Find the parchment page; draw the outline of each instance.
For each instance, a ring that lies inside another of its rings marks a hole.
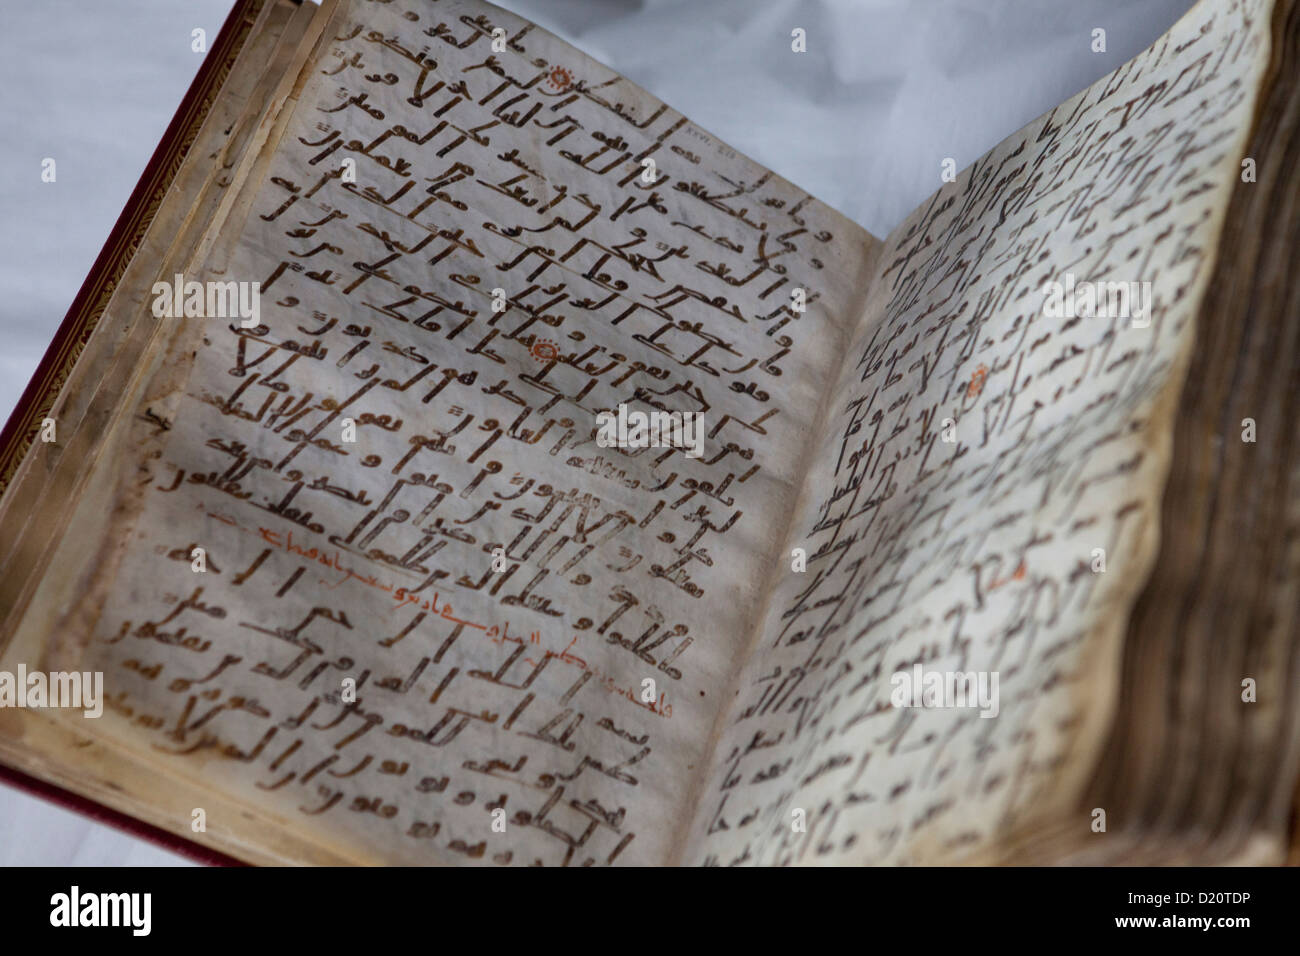
[[[176,324],[175,364],[189,375],[153,394],[134,427],[161,443],[156,457],[129,465],[119,480],[139,493],[136,513],[106,550],[92,597],[103,603],[81,666],[104,670],[111,711],[94,730],[154,756],[161,773],[197,780],[357,861],[541,863],[661,862],[688,816],[684,803],[759,609],[762,582],[785,532],[828,380],[860,314],[877,244],[861,229],[697,129],[662,103],[525,22],[480,2],[354,2],[326,56],[309,68],[274,148],[228,214],[243,233],[221,234],[187,280],[260,282],[260,316],[159,318]],[[598,446],[596,413],[618,407],[702,414],[702,450]]]
[[[1194,336],[1193,323],[1230,190],[1241,187],[1241,153],[1268,47],[1268,3],[1204,1],[1145,53],[999,145],[916,211],[888,238],[861,330],[839,379],[829,430],[820,437],[788,547],[807,549],[807,571],[782,576],[721,736],[686,860],[716,863],[928,863],[974,858],[1031,818],[1075,812],[1081,834],[1097,819],[1072,805],[1104,735],[1117,676],[1117,642],[1154,552],[1160,493],[1167,468],[1171,417]],[[1127,303],[1107,285],[1091,309],[1082,290],[1091,283],[1138,283]]]

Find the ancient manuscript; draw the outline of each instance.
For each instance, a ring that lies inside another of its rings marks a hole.
[[[452,864],[938,863],[988,858],[1013,835],[1074,813],[1112,718],[1125,623],[1155,558],[1174,416],[1270,49],[1269,3],[1205,1],[1136,59],[1015,134],[941,188],[883,241],[714,138],[651,95],[529,23],[478,0],[338,0],[313,14],[259,3],[247,46],[215,106],[150,231],[156,248],[112,298],[78,371],[116,381],[70,400],[64,434],[87,452],[34,451],[64,495],[51,537],[15,502],[37,478],[31,463],[6,492],[6,573],[41,567],[10,584],[4,664],[104,674],[103,716],[92,721],[57,710],[5,715],[5,759],[86,748],[86,790],[233,855],[256,861]],[[897,694],[929,673],[972,678],[970,707]],[[672,422],[688,442],[637,441],[627,423]]]

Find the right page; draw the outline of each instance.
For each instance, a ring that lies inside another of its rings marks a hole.
[[[1016,830],[1074,811],[1113,711],[1120,638],[1156,551],[1160,497],[1168,467],[1171,427],[1228,198],[1238,179],[1260,78],[1268,61],[1270,4],[1265,0],[1203,1],[1143,54],[1011,137],[939,190],[889,236],[859,331],[851,345],[793,522],[786,564],[720,726],[684,860],[699,863],[936,863],[979,859]]]

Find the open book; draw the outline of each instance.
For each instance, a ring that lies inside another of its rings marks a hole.
[[[1296,396],[1300,285],[1293,276],[1297,24],[1291,0],[1204,0],[1145,52],[950,177],[888,237],[878,239],[555,37],[481,0],[241,0],[8,430],[0,459],[0,764],[238,860],[258,863],[573,864],[1084,862],[1277,862],[1285,859],[1300,754]]]

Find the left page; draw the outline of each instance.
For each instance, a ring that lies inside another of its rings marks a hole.
[[[528,23],[479,1],[327,3],[328,36],[189,269],[160,279],[151,321],[172,324],[166,372],[142,383],[118,426],[116,513],[101,543],[65,542],[63,568],[91,559],[75,580],[79,603],[55,625],[46,665],[104,672],[107,712],[84,732],[241,809],[240,820],[207,815],[204,841],[246,847],[259,828],[293,831],[341,861],[599,864],[665,862],[685,820],[684,804],[749,632],[802,475],[805,445],[824,409],[823,387],[861,313],[878,243],[832,210],[712,138],[648,94]],[[673,439],[646,446],[630,412],[690,413]],[[165,825],[189,830],[194,808],[158,791]],[[602,413],[621,409],[631,430],[604,441]]]

